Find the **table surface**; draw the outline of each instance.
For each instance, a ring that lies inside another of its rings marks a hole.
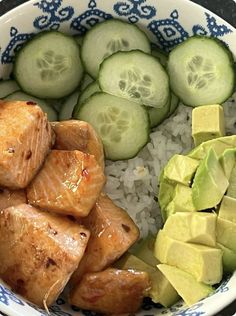
[[[225,20],[235,27],[236,27],[236,2],[233,0],[191,0],[207,8],[213,12],[224,18]],[[0,0],[0,16],[11,9],[29,0]],[[236,315],[236,299],[233,303],[216,315],[219,316],[227,316]],[[0,311],[0,315],[4,315],[1,313]]]

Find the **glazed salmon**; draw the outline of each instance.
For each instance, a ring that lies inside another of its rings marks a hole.
[[[115,205],[109,197],[102,193],[99,197],[94,207],[90,213],[89,216],[81,220],[82,224],[91,231],[91,236],[84,256],[81,261],[79,267],[72,277],[72,283],[78,282],[85,273],[90,272],[100,271],[109,266],[127,251],[130,247],[139,237],[139,230],[126,211]]]
[[[0,101],[0,186],[7,187],[12,189],[25,188],[29,183],[38,171],[50,149],[54,140],[54,134],[45,114],[43,112],[40,107],[33,102],[15,101]]]
[[[13,206],[18,206],[16,205],[22,204],[27,202],[25,190],[16,190],[0,189],[0,210]]]
[[[72,151],[52,150],[47,158],[43,167],[31,183],[27,189],[27,196],[29,204],[45,209],[67,215],[72,215],[76,217],[82,217],[87,216],[95,203],[105,183],[105,177],[101,168],[96,161],[94,156],[78,151]]]
[[[110,268],[101,272],[89,273],[84,276],[79,284],[75,286],[70,295],[69,299],[71,304],[77,306],[82,309],[86,309],[107,314],[114,314],[133,313],[137,311],[140,307],[143,299],[147,294],[150,289],[150,282],[148,274],[145,272],[139,272],[131,270],[124,271]]]
[[[104,154],[102,141],[92,126],[88,123],[83,121],[75,120],[67,120],[69,121],[53,122],[51,123],[53,127],[54,131],[56,135],[56,141],[54,147],[55,149],[66,150],[78,150],[90,154],[94,155],[96,159],[100,166],[104,169]]]
[[[74,270],[76,269],[82,257],[89,238],[89,231],[78,224],[64,217],[40,211],[30,205],[22,204],[18,206],[5,209],[0,212],[0,277],[11,286],[13,290],[22,295],[32,302],[42,307],[51,305],[62,291]]]

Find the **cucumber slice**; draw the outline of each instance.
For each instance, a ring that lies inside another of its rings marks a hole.
[[[168,54],[167,54],[157,47],[156,46],[152,48],[151,52],[152,56],[156,57],[162,65],[162,66],[166,68],[168,61]]]
[[[176,110],[179,104],[179,98],[172,92],[171,91],[171,96],[170,105],[169,112],[167,116],[168,117],[170,117]]]
[[[11,94],[14,92],[19,91],[20,89],[20,88],[16,82],[17,81],[11,80],[4,80],[0,81],[0,99],[2,99]]]
[[[104,93],[98,92],[89,98],[80,108],[77,115],[77,119],[86,121],[92,125],[100,136],[102,140],[104,147],[106,158],[112,160],[120,160],[133,158],[148,141],[150,128],[149,118],[145,107],[136,103]]]
[[[13,94],[7,96],[4,100],[8,100],[27,101],[32,101],[38,104],[41,108],[47,115],[49,121],[57,121],[57,114],[55,110],[51,107],[48,104],[45,100],[42,100],[35,97],[29,95],[21,91],[19,91],[12,93]]]
[[[74,38],[79,46],[81,47],[83,42],[84,37],[80,35],[74,35]]]
[[[76,91],[73,93],[68,97],[67,98],[63,104],[59,112],[59,121],[62,121],[67,120],[72,118],[72,113],[75,106],[78,103],[79,93],[80,92]]]
[[[138,49],[147,53],[150,53],[150,44],[148,39],[145,33],[139,29],[136,25],[127,23],[123,21],[117,20],[109,20],[98,24],[94,27],[85,35],[82,47],[81,56],[86,70],[93,78],[97,78],[99,70],[99,67],[103,60],[114,53],[118,51],[127,51],[134,50]]]
[[[235,75],[233,65],[233,58],[232,54],[226,46],[218,39],[196,36],[190,38],[175,48],[169,55],[168,70],[171,88],[175,94],[179,97],[184,104],[194,107],[207,104],[221,104],[231,96],[234,90]]]
[[[151,107],[160,108],[164,106],[168,100],[169,94],[169,79],[163,67],[157,59],[147,54],[140,51],[131,51],[129,52],[117,52],[105,60],[100,67],[99,78],[99,83],[101,90],[116,96],[125,98]]]
[[[70,94],[79,86],[83,73],[83,69],[80,57],[80,49],[73,37],[65,35],[56,31],[46,31],[41,33],[25,44],[25,45],[17,54],[13,70],[15,77],[22,90],[31,95],[41,98],[56,99],[61,98]]]
[[[80,87],[80,91],[84,91],[82,90],[86,89],[87,86],[95,80],[89,75],[85,73],[85,74],[82,80]]]
[[[149,115],[151,128],[153,128],[162,123],[168,115],[170,108],[170,102],[171,98],[169,98],[166,104],[161,108],[154,108],[148,107],[148,113]]]

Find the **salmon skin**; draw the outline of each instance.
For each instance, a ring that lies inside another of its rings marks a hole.
[[[8,208],[0,212],[0,277],[11,286],[14,291],[22,295],[27,299],[41,307],[49,306],[55,301],[64,288],[71,275],[78,265],[83,255],[90,235],[89,231],[79,224],[64,217],[37,210],[36,208],[26,204],[21,205]]]
[[[112,314],[135,313],[140,307],[143,299],[147,294],[151,287],[149,277],[146,272],[139,272],[131,270],[120,270],[109,268],[109,269],[99,272],[85,274],[80,283],[76,285],[70,294],[70,298],[69,299],[71,304],[77,306],[82,309],[91,310],[102,313],[108,314]]]
[[[0,189],[0,210],[13,206],[16,206],[20,204],[27,203],[26,194],[24,190],[14,190],[4,189]]]
[[[104,154],[102,141],[92,126],[88,123],[83,121],[75,120],[66,120],[68,121],[53,122],[51,123],[54,131],[56,135],[56,141],[54,147],[55,149],[66,150],[78,150],[90,154],[94,155],[96,159],[100,166],[104,169]]]
[[[105,183],[105,175],[93,156],[79,151],[72,151],[52,150],[47,158],[43,167],[31,183],[27,189],[27,196],[29,204],[51,211],[67,215],[71,215],[77,217],[82,217],[87,216],[95,203]]]
[[[42,165],[47,154],[52,146],[54,139],[54,134],[45,114],[34,102],[14,101],[0,101],[0,186],[6,187],[13,189],[25,188],[36,174]]]
[[[73,284],[79,281],[85,273],[90,272],[100,271],[109,266],[127,251],[135,242],[139,237],[139,229],[125,210],[116,206],[110,198],[103,193],[99,197],[94,207],[88,216],[80,221],[92,233],[84,256],[81,261],[79,267],[73,275],[71,282]]]

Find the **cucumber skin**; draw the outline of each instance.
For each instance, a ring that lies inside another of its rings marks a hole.
[[[232,53],[228,47],[224,42],[219,39],[214,37],[210,37],[201,35],[193,35],[183,42],[178,45],[170,52],[169,57],[167,64],[167,72],[168,70],[168,65],[170,57],[174,50],[186,44],[187,42],[192,40],[196,38],[203,39],[207,38],[215,42],[224,49],[225,53],[228,55],[231,66],[232,71],[234,74],[234,80],[233,80],[231,93],[222,103],[226,101],[234,92],[236,88],[236,69],[234,63],[234,58]],[[185,105],[190,107],[194,107],[194,106],[184,103],[181,97],[174,92],[181,102]]]
[[[145,147],[150,140],[150,136],[151,128],[150,120],[147,109],[144,105],[138,104],[145,110],[146,114],[146,118],[148,125],[147,123],[146,134],[147,136],[146,143],[138,149],[136,153],[128,157],[120,159],[117,159],[105,158],[111,161],[128,160],[136,157],[139,152]],[[76,112],[76,116],[73,116],[73,119],[81,120],[79,116],[80,116],[80,112],[85,105],[86,107],[86,103],[92,98],[97,95],[103,94],[107,94],[103,92],[96,92],[82,103],[79,110]]]
[[[30,41],[34,40],[39,38],[47,33],[53,33],[51,32],[58,33],[59,33],[66,37],[67,37],[73,40],[76,44],[78,46],[76,39],[72,38],[74,37],[58,31],[46,30],[34,35],[33,36],[30,40],[29,40],[23,43],[23,44],[20,50],[15,53],[15,58],[13,66],[12,77],[17,83],[22,91],[27,94],[29,94],[20,84],[17,79],[16,70],[15,64],[16,66],[17,64],[17,60],[20,53],[27,45]],[[63,97],[67,97],[77,90],[82,80],[84,75],[84,64],[83,66],[81,55],[80,57],[82,66],[82,73],[80,81],[78,84],[78,87],[77,87],[72,91]],[[34,97],[40,98],[42,98],[38,96],[36,96]],[[80,49],[80,56],[81,54],[81,47]],[[58,98],[61,99],[62,97],[60,97]],[[53,100],[54,99],[56,98],[52,98]],[[51,98],[47,98],[50,99],[51,99]]]

